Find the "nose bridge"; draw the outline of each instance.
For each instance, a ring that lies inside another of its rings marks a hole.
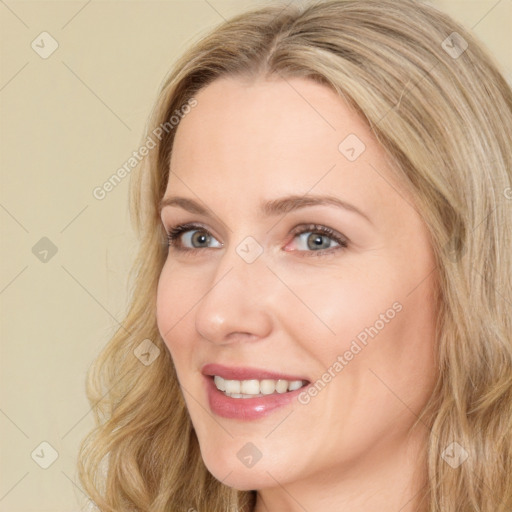
[[[233,333],[239,333],[250,334],[257,337],[266,337],[271,329],[271,314],[268,289],[265,284],[271,274],[266,266],[263,248],[253,237],[247,237],[238,244],[227,248],[217,266],[208,290],[199,302],[195,312],[195,321],[196,329],[202,336],[211,341],[221,343],[233,339]]]

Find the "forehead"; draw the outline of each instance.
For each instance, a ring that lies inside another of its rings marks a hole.
[[[234,78],[218,79],[203,89],[196,95],[197,105],[181,122],[177,130],[174,156],[179,157],[180,146],[186,147],[188,156],[201,156],[214,153],[215,157],[240,157],[244,154],[262,157],[270,153],[275,157],[285,153],[287,157],[304,155],[320,148],[319,141],[333,156],[338,152],[337,141],[347,128],[365,135],[368,130],[360,118],[348,109],[334,91],[313,81],[304,79],[274,80],[260,80],[251,83]],[[304,139],[310,140],[310,144],[303,146]]]
[[[353,197],[361,199],[383,184],[375,170],[386,173],[385,154],[363,119],[330,88],[308,79],[298,78],[283,80],[259,80],[252,82],[235,78],[224,78],[215,81],[196,94],[197,106],[183,118],[178,126],[171,158],[171,172],[168,187],[181,192],[200,191],[225,195],[230,192],[230,200],[235,200],[232,194],[262,197],[290,193],[304,194],[314,187],[317,193],[333,193],[350,190]]]

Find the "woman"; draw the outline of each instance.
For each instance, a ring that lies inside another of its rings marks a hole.
[[[512,227],[511,174],[512,92],[491,59],[472,35],[445,15],[422,3],[403,0],[340,0],[266,8],[240,15],[216,29],[182,56],[162,88],[144,140],[155,144],[132,180],[132,210],[141,241],[130,311],[89,374],[88,396],[97,413],[98,426],[82,444],[79,467],[84,487],[101,511],[369,511],[508,511],[512,506]]]

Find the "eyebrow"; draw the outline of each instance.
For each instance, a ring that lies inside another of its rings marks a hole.
[[[307,207],[316,206],[334,206],[340,208],[359,214],[371,224],[373,224],[372,220],[362,211],[355,206],[332,195],[307,195],[303,196],[297,195],[292,195],[271,200],[265,203],[260,204],[258,211],[260,215],[268,217],[282,215],[286,214],[292,211]],[[176,207],[180,207],[192,213],[208,216],[211,210],[192,199],[178,196],[164,198],[160,201],[159,208],[160,213],[166,207],[172,206]]]

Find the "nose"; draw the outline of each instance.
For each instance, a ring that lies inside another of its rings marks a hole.
[[[209,283],[208,290],[204,295],[195,309],[195,323],[196,331],[204,338],[214,343],[223,345],[240,341],[254,341],[267,337],[272,330],[276,288],[275,279],[265,263],[264,253],[255,261],[251,263],[246,262],[233,247],[226,251],[216,268]]]

